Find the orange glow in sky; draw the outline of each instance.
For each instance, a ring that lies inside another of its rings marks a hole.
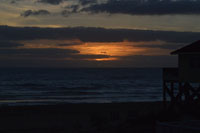
[[[38,40],[24,41],[20,42],[24,44],[25,45],[21,47],[24,48],[51,48],[66,49],[70,49],[79,51],[80,52],[75,54],[84,55],[104,55],[109,57],[101,58],[97,58],[87,59],[85,60],[104,61],[109,61],[120,60],[120,57],[126,56],[143,55],[164,55],[169,53],[169,50],[157,48],[145,47],[141,47],[142,45],[147,44],[160,44],[164,43],[160,41],[148,42],[131,42],[127,41],[119,42],[83,42],[79,40],[76,39],[72,40]]]
[[[136,55],[146,50],[144,48],[140,48],[136,47],[130,45],[130,42],[86,42],[88,43],[83,43],[85,44],[71,46],[70,48],[80,51],[80,54],[89,55],[87,54],[98,55],[107,55],[112,57],[108,58],[95,59],[93,60],[100,61],[105,61],[118,60],[117,56],[118,57],[123,56],[127,56]]]
[[[108,58],[101,58],[93,59],[96,61],[110,61],[119,60],[119,58],[115,57],[112,57]]]

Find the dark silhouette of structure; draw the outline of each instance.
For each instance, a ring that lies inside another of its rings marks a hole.
[[[200,40],[191,44],[172,52],[171,54],[174,55],[178,55],[178,68],[163,68],[163,99],[165,106],[168,97],[168,95],[171,101],[171,104],[182,103],[194,103],[194,101],[200,101]]]

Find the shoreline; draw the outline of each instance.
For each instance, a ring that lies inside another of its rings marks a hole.
[[[2,104],[0,107],[0,112],[3,109],[24,109],[34,109],[47,108],[45,109],[52,108],[57,108],[68,109],[66,108],[73,110],[80,108],[82,108],[84,110],[90,109],[91,110],[96,111],[94,110],[101,111],[98,109],[103,109],[103,108],[107,110],[127,110],[127,109],[131,110],[138,110],[139,108],[150,107],[148,106],[158,107],[162,108],[163,106],[163,102],[159,101],[151,102],[148,101],[148,102],[141,101],[143,102],[122,102],[104,103],[62,103],[54,104],[56,103],[44,104],[32,105],[26,104],[16,105]],[[137,109],[136,108],[137,106]]]

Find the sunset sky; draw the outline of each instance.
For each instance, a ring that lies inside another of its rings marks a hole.
[[[170,52],[185,45],[189,44],[200,39],[200,0],[0,0],[0,60],[1,62],[0,67],[89,67],[172,67],[177,65],[177,60],[176,56],[169,56]]]

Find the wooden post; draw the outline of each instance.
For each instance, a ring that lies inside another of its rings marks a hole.
[[[184,100],[186,101],[184,102],[188,104],[190,101],[193,101],[193,97],[190,97],[190,91],[189,93],[190,89],[192,91],[196,91],[191,87],[193,86],[189,86],[191,85],[187,82],[187,84],[186,82],[183,89],[185,98]],[[195,96],[195,95],[194,94],[194,96]]]
[[[182,84],[183,83],[179,82],[179,87],[178,98],[177,96],[178,100],[177,98],[178,102],[182,102]]]
[[[200,94],[198,93],[197,97],[199,98],[196,100],[200,101]],[[197,91],[200,92],[200,83],[199,86],[197,89]]]
[[[176,100],[174,96],[174,82],[171,82],[170,90],[171,88],[170,92],[170,96],[171,100],[170,106],[173,108],[175,106],[176,102]]]
[[[163,80],[163,104],[165,109],[166,107],[166,103],[167,99],[166,98],[166,81]]]
[[[171,101],[174,102],[174,84],[175,83],[171,82]]]

